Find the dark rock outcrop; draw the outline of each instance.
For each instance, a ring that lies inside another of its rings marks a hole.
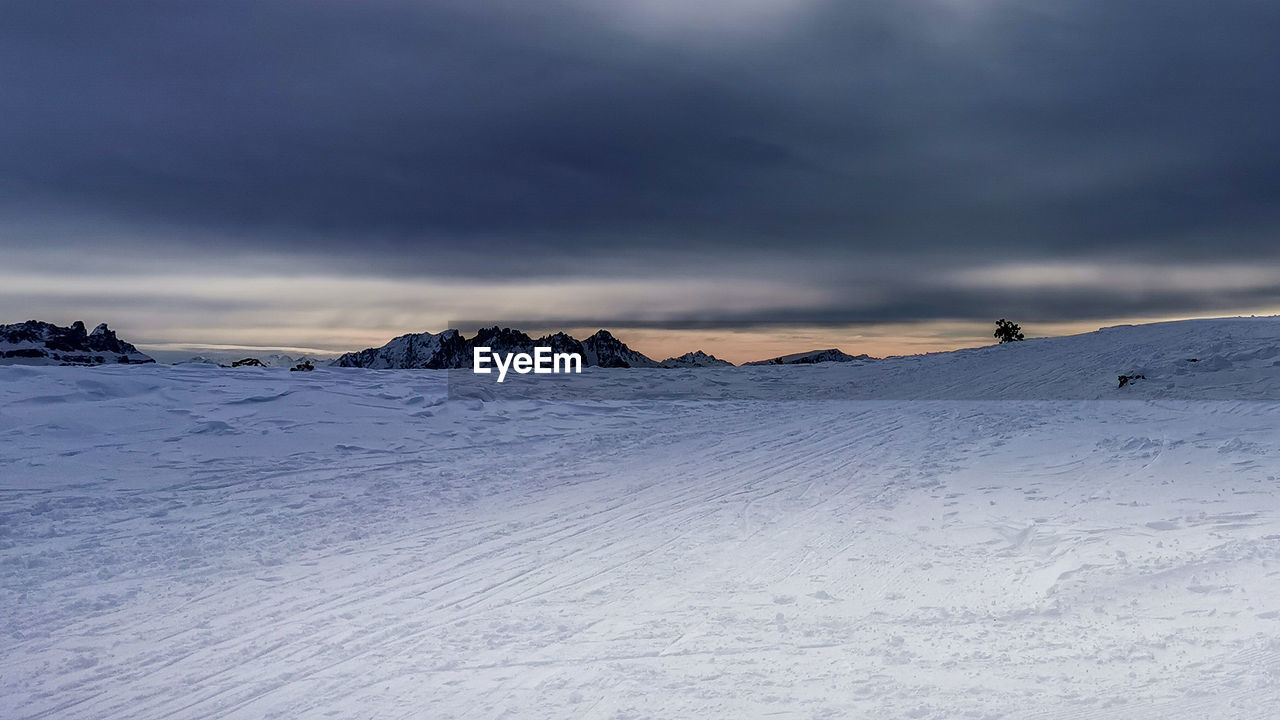
[[[694,352],[687,353],[678,357],[668,358],[660,363],[661,367],[668,368],[722,367],[733,367],[732,363],[722,360],[698,350]]]
[[[385,346],[342,355],[331,364],[340,367],[417,369],[463,369],[472,367],[472,353],[475,347],[490,347],[495,354],[518,353],[532,353],[537,346],[550,347],[555,353],[577,353],[583,357],[583,366],[618,367],[660,367],[657,362],[631,349],[603,329],[583,342],[561,332],[534,340],[523,331],[495,326],[482,329],[471,339],[465,339],[453,328],[439,334],[425,333],[404,335],[394,339]]]
[[[562,332],[557,333],[541,337],[536,340],[536,346],[550,347],[553,353],[575,353],[583,358],[584,365],[588,364],[586,361],[586,351],[582,343],[575,338]]]
[[[15,364],[62,364],[66,365],[127,364],[154,363],[153,359],[137,350],[132,344],[123,341],[104,323],[99,325],[91,332],[87,332],[83,322],[77,320],[69,328],[32,320],[27,322],[0,326],[0,363]]]
[[[521,331],[508,328],[493,327],[480,329],[475,336],[466,342],[466,366],[470,366],[474,348],[479,347],[489,347],[494,354],[503,355],[514,353],[527,353],[532,354],[537,343],[529,336]]]

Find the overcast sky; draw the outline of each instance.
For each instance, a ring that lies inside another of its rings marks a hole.
[[[742,343],[761,333],[866,344],[846,351],[877,351],[893,336],[921,349],[983,343],[996,316],[1019,318],[1028,329],[1090,327],[1127,319],[1280,312],[1280,5],[1270,1],[1094,0],[1042,3],[989,0],[511,0],[118,2],[0,2],[0,320],[105,321],[142,343],[211,343],[353,349],[405,332],[442,329],[449,321],[627,329],[649,340],[670,329],[686,344],[727,342],[723,354],[749,360]]]

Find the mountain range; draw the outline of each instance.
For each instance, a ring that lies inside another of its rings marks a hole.
[[[307,355],[296,356],[280,353],[249,355],[242,351],[236,352],[221,351],[214,355],[197,355],[173,364],[205,364],[223,366],[233,366],[235,362],[248,358],[258,361],[262,367],[278,367],[289,368],[305,362],[310,362],[317,365],[324,365],[329,364],[329,360],[321,359]]]
[[[551,347],[554,352],[578,353],[582,356],[584,365],[611,368],[702,367],[732,365],[700,351],[658,362],[631,348],[604,329],[581,341],[562,332],[535,339],[520,330],[495,326],[480,329],[474,337],[466,339],[454,328],[435,334],[428,332],[403,335],[392,340],[382,347],[344,354],[331,364],[338,367],[444,369],[471,368],[474,347],[490,347],[495,354],[532,353],[535,347]]]
[[[676,368],[733,367],[731,363],[699,350],[660,361],[656,361],[630,348],[604,328],[582,341],[560,332],[535,339],[519,330],[495,326],[480,329],[472,339],[466,339],[456,330],[450,329],[437,334],[426,332],[399,336],[380,348],[372,348],[343,355],[331,364],[342,367],[383,368],[470,368],[472,363],[472,352],[475,347],[489,347],[496,353],[532,353],[535,346],[549,346],[556,352],[576,352],[582,356],[584,365],[608,368]],[[832,362],[864,362],[874,360],[868,355],[850,355],[834,348],[786,355],[760,361],[748,362],[743,365],[799,365]]]
[[[603,328],[582,341],[562,332],[534,338],[517,329],[494,326],[480,329],[472,338],[466,338],[457,329],[401,335],[382,346],[344,354],[331,362],[332,366],[377,369],[462,369],[472,367],[474,347],[489,347],[497,354],[532,353],[535,346],[551,347],[555,353],[579,353],[584,365],[606,368],[687,368],[732,367],[732,363],[717,358],[700,350],[657,361],[633,349]],[[80,320],[67,327],[32,320],[22,323],[0,326],[0,364],[67,364],[88,365],[113,363],[128,364],[153,363],[154,359],[121,340],[103,322],[90,333]],[[745,365],[804,364],[871,360],[867,355],[851,356],[834,348],[782,356]],[[276,354],[258,358],[260,366],[289,367],[302,359]],[[216,360],[198,355],[185,362],[219,364]]]

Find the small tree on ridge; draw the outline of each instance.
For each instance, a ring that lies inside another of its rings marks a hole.
[[[993,336],[998,339],[999,344],[1025,340],[1024,336],[1019,325],[1006,319],[1002,318],[996,322],[996,329]]]

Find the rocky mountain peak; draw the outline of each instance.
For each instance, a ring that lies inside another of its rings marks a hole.
[[[380,369],[394,368],[415,369],[440,369],[466,367],[469,362],[469,349],[466,342],[456,329],[447,329],[438,334],[428,332],[403,335],[392,340],[380,348],[371,348],[361,351],[344,354],[331,364],[340,367],[354,367]]]
[[[583,357],[584,364],[586,361],[586,352],[583,346],[582,342],[563,332],[558,332],[539,338],[536,342],[537,346],[551,347],[553,353],[575,353]]]
[[[608,368],[636,368],[659,367],[659,363],[631,349],[606,330],[602,329],[582,342],[585,353],[584,360],[585,364]]]
[[[561,331],[535,340],[518,329],[494,326],[480,329],[471,339],[464,339],[456,329],[448,329],[436,335],[428,332],[399,336],[382,347],[345,354],[332,363],[339,367],[453,369],[471,367],[473,349],[477,347],[491,347],[495,353],[531,353],[536,346],[548,346],[558,353],[577,353],[582,356],[584,366],[619,367],[660,367],[657,362],[629,348],[606,330],[601,330],[582,342]]]
[[[119,340],[114,332],[110,331],[105,323],[101,324],[90,335],[82,321],[75,321],[68,327],[62,327],[49,323],[32,320],[22,323],[0,326],[0,363],[15,364],[66,364],[89,365],[113,363],[152,363],[153,359],[137,350],[132,344]]]
[[[481,328],[473,338],[466,343],[468,356],[475,347],[490,347],[494,353],[504,354],[511,353],[532,353],[535,346],[534,340],[524,332],[514,329],[495,326],[487,328]]]
[[[667,368],[719,367],[733,367],[732,363],[723,360],[699,350],[676,357],[668,358],[660,363],[662,367]]]

